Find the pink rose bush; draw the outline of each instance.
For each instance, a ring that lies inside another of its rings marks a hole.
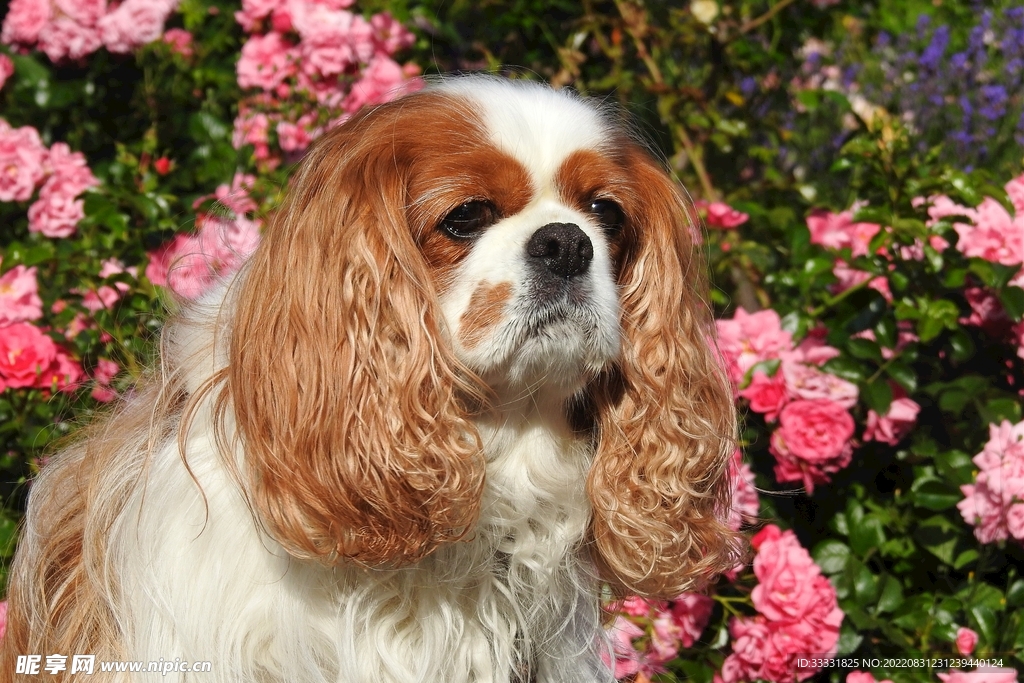
[[[835,590],[791,531],[781,531],[776,525],[768,525],[754,536],[751,542],[757,552],[753,567],[758,583],[751,594],[752,605],[758,613],[752,617],[734,617],[729,625],[732,653],[727,656],[720,672],[715,678],[717,683],[735,683],[760,679],[776,682],[809,679],[818,669],[799,668],[796,655],[816,654],[825,657],[835,654],[844,615],[837,603]]]
[[[12,0],[9,11],[0,30],[0,41],[21,50],[39,49],[53,62],[81,59],[103,47],[114,53],[128,53],[161,37],[165,22],[178,5],[178,0],[126,0],[116,3],[105,0]]]
[[[255,178],[237,173],[231,185],[224,184],[218,187],[214,194],[196,200],[196,209],[212,198],[217,201],[212,210],[198,212],[196,220],[197,232],[190,234],[182,233],[150,254],[150,260],[144,274],[152,283],[168,287],[179,295],[188,299],[198,298],[219,279],[234,273],[259,243],[261,222],[246,217],[246,213],[253,211],[258,207],[247,192]]]
[[[378,104],[421,86],[418,81],[409,79],[419,72],[414,65],[401,66],[391,57],[412,43],[412,34],[386,12],[366,19],[352,10],[353,0],[245,0],[236,18],[248,35],[237,64],[238,85],[254,92],[241,102],[233,139],[235,146],[253,145],[255,159],[268,169],[280,164],[280,153],[300,154],[315,138],[364,106]]]
[[[854,449],[854,420],[848,411],[856,405],[859,393],[857,386],[824,370],[821,366],[839,354],[839,350],[825,344],[817,332],[810,334],[799,345],[794,345],[791,334],[782,328],[779,315],[770,309],[751,314],[738,307],[733,318],[717,321],[720,352],[734,384],[736,397],[746,400],[751,410],[764,416],[769,423],[779,423],[772,435],[770,450],[776,459],[775,475],[778,482],[801,482],[810,494],[815,485],[830,482],[830,475],[849,465]],[[890,424],[907,415],[898,409]],[[895,435],[896,430],[890,427],[889,436]],[[874,439],[876,431],[872,430],[869,435]]]
[[[980,668],[975,670],[964,671],[953,669],[945,673],[938,673],[937,675],[941,683],[1017,683],[1018,675],[1016,670],[1005,668]]]
[[[974,457],[973,461],[979,470],[974,484],[960,486],[965,497],[957,506],[965,522],[974,527],[974,536],[982,543],[990,543],[1012,539],[1019,543],[1024,543],[1024,422],[1013,424],[1005,420],[998,425],[990,424],[990,438],[981,452]]]
[[[1024,174],[1009,181],[1004,187],[1013,207],[1013,215],[993,197],[985,197],[979,205],[973,208],[957,204],[945,196],[932,197],[928,202],[928,213],[933,225],[948,218],[958,238],[955,248],[965,256],[978,258],[1005,266],[1016,266],[1020,268],[1008,284],[1024,287],[1024,227]],[[1018,348],[1018,355],[1024,359],[1024,322],[1013,323],[1007,316],[997,297],[983,287],[973,286],[963,292],[973,312],[961,322],[984,328],[990,335],[1012,339]]]
[[[84,216],[84,202],[78,198],[84,191],[98,185],[98,181],[88,167],[83,154],[73,151],[64,143],[55,143],[49,150],[42,144],[37,131],[29,126],[14,129],[0,118],[0,194],[0,201],[25,201],[32,197],[37,187],[41,186],[37,200],[28,208],[29,230],[51,238],[64,238],[74,233],[77,224]]]

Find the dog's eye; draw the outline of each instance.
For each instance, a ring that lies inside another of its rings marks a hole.
[[[625,215],[622,209],[616,202],[606,199],[595,199],[590,204],[589,211],[594,217],[605,231],[611,235],[617,235],[623,228],[625,221]]]
[[[462,239],[474,237],[477,232],[495,223],[499,217],[497,209],[489,202],[480,200],[473,200],[465,203],[457,207],[446,215],[439,224],[439,228],[452,237]]]

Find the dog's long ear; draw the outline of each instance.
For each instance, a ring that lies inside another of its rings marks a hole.
[[[631,245],[620,272],[623,342],[620,367],[600,378],[594,396],[598,414],[598,451],[586,486],[595,511],[592,528],[599,563],[607,580],[621,592],[674,597],[715,574],[736,565],[740,543],[724,522],[730,501],[727,466],[735,447],[736,418],[731,392],[714,349],[714,323],[706,299],[706,273],[691,208],[675,183],[644,154],[636,150],[625,158],[635,188],[623,207],[631,218],[628,241]]]
[[[406,188],[390,145],[381,139],[396,132],[392,124],[372,126],[377,113],[329,132],[311,149],[287,203],[270,226],[241,278],[230,344],[228,399],[241,443],[240,472],[252,506],[273,537],[293,555],[330,562],[347,559],[370,565],[406,563],[419,559],[443,543],[460,538],[469,530],[478,515],[484,468],[479,438],[462,405],[474,390],[457,371],[457,362],[444,343],[436,288],[406,223]]]

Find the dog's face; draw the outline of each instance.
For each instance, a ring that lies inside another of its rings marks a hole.
[[[692,213],[679,188],[649,156],[598,109],[578,98],[534,85],[468,77],[360,114],[320,139],[307,155],[289,198],[240,278],[223,405],[230,403],[245,450],[245,483],[251,502],[274,537],[296,556],[390,564],[413,561],[471,531],[478,512],[486,468],[474,420],[492,397],[529,396],[544,406],[587,405],[597,449],[586,486],[593,509],[592,541],[609,580],[636,591],[679,593],[697,576],[731,561],[732,536],[717,519],[726,498],[724,470],[732,449],[734,418],[729,387],[709,345],[714,324],[701,297],[703,269],[694,241]]]
[[[604,150],[615,144],[615,135],[590,106],[546,90],[542,102],[507,97],[508,85],[486,83],[486,87],[454,88],[454,95],[474,104],[472,118],[463,124],[476,138],[470,146],[441,151],[450,165],[441,172],[426,168],[409,179],[410,206],[429,212],[417,224],[418,241],[427,261],[436,267],[440,303],[449,337],[457,358],[495,390],[532,391],[566,399],[618,358],[620,347],[620,307],[616,281],[634,225],[622,207],[635,197],[625,166]]]

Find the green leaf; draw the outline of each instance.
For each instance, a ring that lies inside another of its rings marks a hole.
[[[895,624],[909,631],[919,631],[927,625],[931,618],[931,610],[934,600],[934,596],[928,593],[924,593],[906,599],[896,611],[893,620]]]
[[[882,355],[878,344],[872,340],[861,338],[854,338],[849,341],[848,346],[850,354],[856,358],[867,360],[872,360],[880,363],[882,360]]]
[[[915,505],[934,511],[940,511],[948,509],[954,506],[964,498],[963,494],[958,490],[951,487],[943,481],[936,479],[919,479],[914,482],[911,488]]]
[[[952,352],[952,358],[958,362],[963,362],[969,360],[975,354],[975,345],[970,335],[964,329],[957,329],[952,334],[949,339]]]
[[[957,450],[941,451],[934,455],[934,462],[937,470],[946,481],[958,487],[974,482],[974,464],[970,456],[962,451]]]
[[[854,594],[858,602],[862,605],[867,605],[873,603],[876,599],[878,591],[878,580],[868,567],[859,561],[853,560],[850,564],[850,568],[853,572],[853,582]]]
[[[1019,579],[1012,584],[1008,588],[1005,596],[1007,605],[1009,607],[1016,607],[1024,605],[1024,579]]]
[[[866,405],[873,410],[879,415],[884,415],[888,411],[893,399],[893,394],[892,389],[888,382],[880,378],[869,384],[860,384],[860,395]]]
[[[879,549],[885,543],[886,539],[883,524],[877,516],[872,514],[865,516],[861,522],[851,528],[850,533],[850,545],[859,557],[865,557],[870,551]]]
[[[987,424],[1000,423],[1004,420],[1009,420],[1015,423],[1020,421],[1021,417],[1021,402],[1013,398],[997,398],[985,402],[981,407],[979,412],[983,422]]]
[[[837,645],[837,656],[842,656],[850,654],[856,651],[865,638],[862,635],[858,634],[855,629],[848,621],[844,621],[841,627],[839,638]]]
[[[976,561],[980,555],[978,551],[974,549],[968,549],[959,554],[954,561],[953,566],[955,569],[959,570],[966,566]]]
[[[868,375],[868,373],[863,365],[854,359],[843,356],[840,356],[829,360],[823,367],[827,372],[852,382],[856,382],[864,380]]]
[[[812,552],[812,556],[815,562],[825,574],[834,574],[842,571],[850,555],[850,549],[847,545],[837,540],[832,539],[823,541],[816,546]]]
[[[1003,289],[999,294],[1000,300],[1006,312],[1014,322],[1020,322],[1024,313],[1024,290],[1019,287],[1013,286]]]
[[[960,529],[952,524],[945,516],[937,515],[924,521],[919,525],[914,534],[915,539],[919,544],[946,564],[953,565],[955,547],[958,540]]]
[[[891,575],[887,575],[884,580],[882,589],[876,609],[878,613],[892,612],[900,606],[904,599],[903,589],[900,581]]]
[[[0,557],[11,557],[14,553],[17,537],[17,524],[4,513],[0,518]]]
[[[977,631],[983,644],[990,645],[996,642],[996,630],[998,619],[994,611],[986,605],[970,605],[967,610],[969,622],[974,630]]]
[[[886,374],[895,381],[909,393],[914,393],[917,389],[917,374],[908,364],[895,360],[890,362],[886,368]]]

